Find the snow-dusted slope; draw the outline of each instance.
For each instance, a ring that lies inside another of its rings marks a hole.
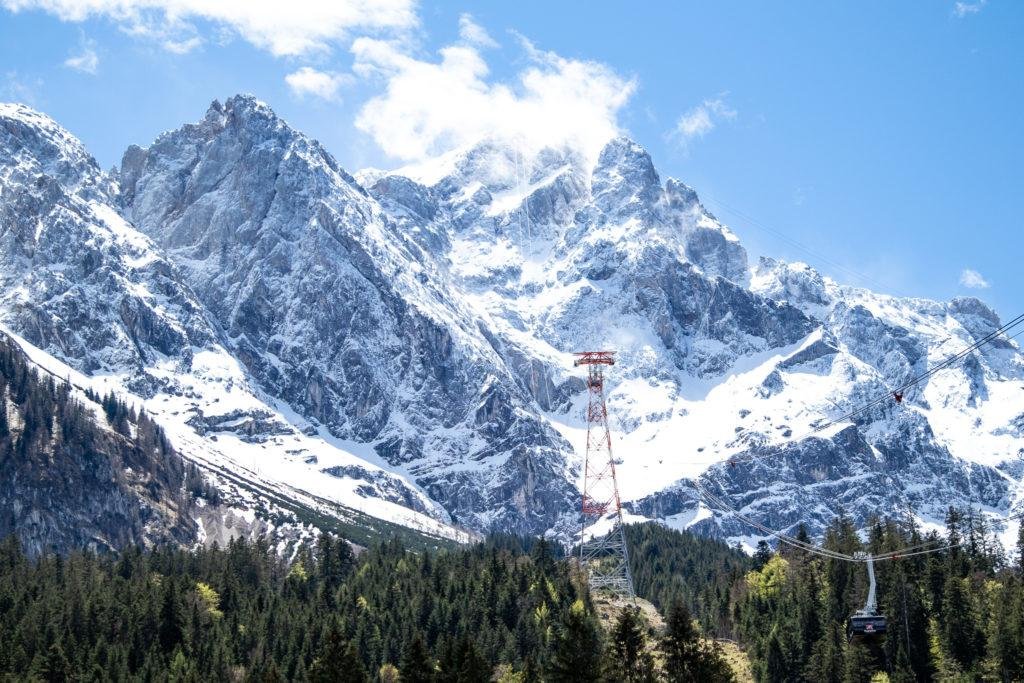
[[[436,254],[402,230],[318,144],[290,128],[255,98],[240,96],[212,106],[203,121],[164,135],[146,150],[130,148],[119,172],[125,216],[165,248],[224,332],[228,348],[265,391],[311,421],[324,439],[334,438],[373,461],[411,476],[462,523],[477,528],[540,532],[556,523],[573,488],[562,475],[566,445],[536,412],[475,317],[461,305]]]
[[[58,370],[64,361],[81,374],[79,384],[104,394],[113,390],[128,402],[144,407],[166,429],[178,451],[211,470],[226,470],[252,485],[291,491],[290,496],[318,496],[369,515],[439,535],[458,537],[445,511],[399,473],[381,467],[336,439],[322,437],[307,421],[259,391],[237,359],[225,349],[224,336],[175,265],[166,260],[155,245],[117,212],[117,190],[73,137],[48,118],[20,105],[0,106],[0,325],[17,336],[32,359],[45,366],[49,357]]]
[[[751,528],[696,501],[691,481],[697,477],[736,507],[784,531],[804,521],[813,533],[841,510],[861,522],[876,513],[939,521],[947,505],[979,505],[996,520],[1024,507],[1024,361],[1015,341],[990,345],[894,402],[819,434],[812,427],[898,384],[999,326],[997,315],[975,298],[941,302],[895,298],[837,284],[804,265],[762,259],[752,267],[740,240],[703,207],[691,187],[659,176],[647,152],[626,137],[610,140],[594,165],[568,148],[525,154],[506,141],[490,140],[398,172],[346,173],[316,142],[291,129],[255,98],[241,96],[213,105],[202,120],[163,135],[146,149],[131,147],[111,179],[101,175],[79,145],[46,118],[24,109],[3,109],[0,257],[4,259],[0,320],[45,351],[144,400],[190,457],[301,496],[337,501],[404,524],[423,524],[444,535],[450,520],[475,528],[568,534],[576,528],[584,385],[570,352],[610,347],[620,354],[608,377],[620,481],[630,514],[750,542]],[[98,291],[115,306],[96,305]]]
[[[857,423],[808,438],[813,426],[895,386],[999,326],[996,315],[975,298],[947,303],[899,299],[838,285],[804,265],[763,260],[751,269],[737,237],[705,210],[692,190],[671,178],[663,184],[644,150],[626,138],[610,141],[592,170],[570,153],[553,151],[525,161],[515,148],[487,142],[436,163],[406,170],[412,177],[361,174],[375,197],[413,234],[447,255],[452,285],[492,332],[500,349],[554,427],[580,452],[584,446],[581,385],[573,384],[568,352],[609,347],[619,351],[609,397],[623,498],[635,514],[738,539],[747,539],[752,529],[698,503],[689,479],[700,476],[738,508],[786,531],[805,521],[813,532],[841,511],[863,522],[870,514],[911,515],[927,522],[941,521],[947,505],[979,505],[996,519],[1022,507],[1024,399],[1020,347],[1004,340],[934,377],[900,405],[883,406]],[[720,464],[731,456],[743,456],[734,468]]]

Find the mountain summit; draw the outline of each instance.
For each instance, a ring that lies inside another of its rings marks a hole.
[[[612,347],[620,356],[608,382],[622,494],[632,519],[649,518],[752,544],[752,530],[728,511],[710,509],[695,496],[694,478],[742,512],[785,532],[804,522],[813,534],[839,513],[863,522],[876,513],[939,522],[947,505],[979,505],[997,521],[1024,506],[1023,355],[1013,341],[988,345],[891,404],[804,439],[810,428],[915,375],[1000,326],[998,316],[975,298],[941,302],[892,297],[838,284],[807,266],[763,259],[752,265],[739,239],[701,204],[695,190],[675,179],[662,180],[646,150],[629,138],[610,139],[593,165],[568,149],[526,154],[505,142],[485,141],[412,171],[347,173],[317,142],[294,130],[256,98],[238,96],[212,105],[201,120],[162,135],[147,148],[130,147],[113,175],[103,175],[77,142],[50,120],[23,107],[0,107],[0,259],[3,263],[0,322],[37,347],[145,404],[185,456],[206,467],[279,488],[289,497],[325,500],[437,534],[457,536],[452,526],[568,537],[576,530],[584,384],[570,362],[572,351]]]

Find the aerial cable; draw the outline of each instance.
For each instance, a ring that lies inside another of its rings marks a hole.
[[[740,513],[719,497],[715,496],[694,481],[694,486],[703,497],[714,506],[723,508],[745,523],[777,538],[787,544],[809,552],[833,559],[854,562],[863,562],[867,560],[855,556],[815,546],[794,537],[772,529]],[[955,547],[960,544],[948,544],[944,546],[922,550],[916,549],[943,542],[941,538],[874,555],[874,559],[886,560],[931,553]]]
[[[694,487],[703,498],[714,507],[723,508],[748,525],[776,538],[781,542],[805,551],[833,559],[851,561],[859,561],[852,556],[823,548],[819,548],[811,544],[770,528],[742,514],[695,482]]]
[[[839,271],[843,272],[854,277],[859,280],[870,283],[882,290],[894,292],[898,295],[903,296],[902,292],[873,278],[834,261],[826,257],[784,233],[771,227],[709,195],[702,195],[704,199],[709,200],[729,213],[774,235],[790,245]]]
[[[711,493],[694,480],[693,485],[696,491],[710,504],[714,507],[722,508],[746,524],[776,538],[783,543],[804,551],[830,559],[858,563],[867,563],[867,558],[848,554],[819,547],[778,531],[772,529],[742,514],[720,498]],[[942,538],[923,542],[895,550],[873,555],[875,561],[893,560],[938,552],[951,549],[957,546],[961,543],[948,543],[942,546],[931,548],[924,547],[937,543],[943,543]]]
[[[1024,314],[1021,314],[1006,324],[977,341],[966,348],[948,357],[923,373],[903,383],[893,390],[872,400],[858,408],[814,428],[814,433],[823,431],[833,425],[846,421],[873,406],[886,401],[895,395],[899,395],[942,370],[947,368],[976,350],[989,343],[1002,334],[1024,322]]]
[[[897,396],[897,402],[901,402],[902,397],[907,390],[919,384],[940,371],[953,365],[973,352],[990,343],[1000,336],[1007,333],[1024,322],[1024,314],[1021,314],[962,350],[949,356],[931,368],[903,383],[893,390],[880,395],[836,418],[831,419],[798,436],[787,439],[780,447],[790,443],[795,443],[818,434],[835,425],[845,422],[875,406],[885,403]],[[743,461],[760,460],[775,456],[771,454],[751,455],[735,456],[726,460],[731,465]],[[1007,339],[1013,339],[1024,333],[1023,329]]]

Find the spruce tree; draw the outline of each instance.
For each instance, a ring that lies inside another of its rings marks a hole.
[[[933,674],[931,662],[927,615],[919,592],[902,564],[897,564],[888,571],[887,587],[883,599],[888,608],[887,632],[885,642],[885,652],[893,672],[892,679],[906,676],[920,680],[931,679]]]
[[[491,677],[492,670],[488,662],[483,656],[468,634],[464,634],[459,640],[449,661],[442,664],[442,681],[456,683],[487,683]]]
[[[981,656],[983,647],[982,636],[974,620],[971,605],[971,599],[966,587],[966,580],[951,575],[947,578],[944,594],[944,611],[941,620],[942,643],[946,652],[966,670],[971,669],[973,665]]]
[[[548,665],[545,680],[549,683],[574,683],[584,681],[599,681],[601,674],[601,648],[599,632],[596,624],[581,600],[577,600],[566,612],[557,633]]]
[[[54,642],[50,647],[45,656],[40,661],[36,671],[36,676],[47,683],[64,683],[72,678],[73,671],[64,650],[59,643]]]
[[[525,657],[523,672],[522,683],[542,683],[542,675],[541,667],[538,665],[536,657],[531,653]]]
[[[612,681],[644,683],[656,681],[654,658],[647,648],[644,624],[638,607],[626,606],[621,611],[614,625],[609,638],[606,668],[607,678]]]
[[[873,675],[872,668],[872,657],[866,646],[860,643],[849,643],[845,658],[846,667],[845,668],[844,683],[870,683]]]
[[[758,541],[756,550],[753,557],[754,561],[754,570],[759,571],[764,567],[771,558],[773,554],[772,550],[768,543],[764,540]]]
[[[417,632],[405,647],[399,669],[401,683],[433,683],[436,679],[436,671],[435,666],[421,634]]]
[[[826,629],[820,638],[814,643],[807,668],[807,679],[822,683],[842,683],[845,673],[844,646],[845,636],[843,627],[839,624],[833,622]]]
[[[318,655],[310,667],[308,673],[308,680],[312,683],[364,683],[368,678],[362,663],[353,645],[344,641],[336,629],[332,627],[328,633]]]
[[[1024,520],[1022,520],[1018,529],[1018,535],[1016,544],[1017,558],[1017,569],[1024,575]]]
[[[693,623],[689,610],[681,600],[676,600],[669,611],[666,632],[660,643],[660,649],[664,656],[664,667],[667,680],[673,683],[682,683],[693,681],[725,682],[732,681],[734,677],[717,644],[704,643]]]

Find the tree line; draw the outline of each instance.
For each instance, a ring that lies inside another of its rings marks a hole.
[[[119,554],[76,553],[28,558],[13,535],[0,545],[0,675],[12,680],[323,681],[419,681],[432,683],[614,681],[732,680],[731,672],[714,644],[702,638],[682,599],[672,603],[665,635],[654,634],[638,609],[626,605],[607,632],[601,627],[585,583],[576,569],[547,542],[495,537],[469,548],[418,554],[409,552],[395,539],[354,554],[349,544],[324,533],[312,547],[302,546],[294,558],[284,559],[265,541],[233,540],[226,548],[127,550]]]
[[[711,632],[737,639],[748,652],[757,681],[865,682],[871,680],[908,681],[1024,681],[1024,530],[1020,531],[1015,550],[1007,555],[983,516],[974,510],[948,509],[945,534],[923,533],[913,524],[879,520],[869,524],[864,542],[849,518],[840,516],[827,528],[820,546],[843,553],[870,552],[876,555],[912,546],[945,549],[876,563],[878,608],[888,618],[885,638],[849,639],[847,619],[864,604],[869,585],[865,565],[829,558],[784,545],[775,552],[762,541],[747,572],[736,572],[737,565],[721,559],[714,579],[709,581],[699,560],[664,571],[651,572],[652,583],[639,582],[654,597],[690,581],[694,584],[682,590]],[[725,599],[716,585],[726,575],[734,579]],[[812,541],[803,528],[797,535],[806,542]],[[703,598],[691,595],[703,583]],[[665,535],[667,531],[649,531],[645,534]],[[721,618],[724,603],[729,618]]]

